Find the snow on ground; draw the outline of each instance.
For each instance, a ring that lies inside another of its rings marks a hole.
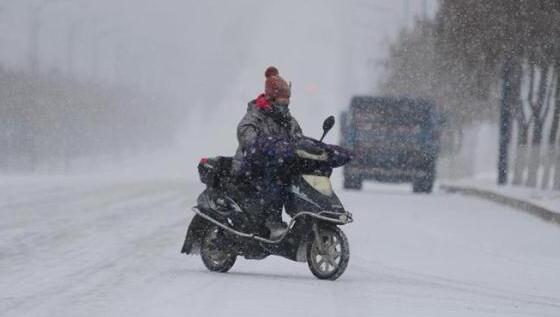
[[[344,228],[350,240],[351,258],[347,272],[336,282],[316,280],[309,272],[305,263],[296,263],[280,258],[252,261],[239,259],[230,273],[220,274],[207,272],[199,258],[178,253],[191,215],[189,208],[202,186],[174,178],[119,179],[57,178],[48,177],[37,179],[11,179],[0,182],[0,282],[0,316],[365,316],[560,316],[560,228],[525,214],[508,212],[504,207],[485,201],[453,194],[412,195],[408,186],[380,186],[368,184],[363,192],[339,192],[342,199],[355,216],[356,222]]]

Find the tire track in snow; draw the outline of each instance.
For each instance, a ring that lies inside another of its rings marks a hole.
[[[462,281],[408,270],[385,265],[380,262],[369,260],[360,256],[355,256],[359,262],[353,264],[359,270],[368,274],[374,283],[379,282],[411,286],[421,290],[416,296],[429,296],[422,291],[427,286],[431,288],[470,294],[478,296],[481,300],[491,298],[497,299],[503,302],[504,307],[508,307],[513,303],[520,303],[559,309],[560,312],[560,299],[558,298],[521,293],[511,291],[477,283]],[[378,271],[370,268],[371,266],[381,269]],[[366,261],[368,264],[361,264]]]
[[[101,275],[108,275],[106,280],[111,280],[111,273],[122,259],[116,258],[99,257],[90,263],[79,263],[85,266],[62,275],[56,272],[57,263],[51,263],[51,268],[55,269],[55,275],[61,280],[56,282],[54,287],[49,287],[24,297],[5,296],[2,301],[9,311],[21,308],[22,304],[34,306],[39,302],[46,302],[50,299],[60,297],[66,294],[70,294],[80,288],[80,282],[85,282],[91,279],[95,280]],[[174,189],[160,198],[154,199],[144,193],[129,195],[127,199],[141,198],[152,202],[148,203],[141,201],[139,206],[129,205],[131,201],[124,202],[120,199],[116,199],[108,205],[107,210],[104,215],[78,221],[72,230],[88,230],[88,225],[94,224],[109,216],[111,221],[117,223],[126,223],[126,217],[136,217],[152,213],[160,208],[176,207],[185,197],[185,189]],[[127,244],[119,248],[119,257],[127,258],[138,254],[138,243],[134,244]],[[71,253],[64,254],[63,262],[68,259],[79,259],[88,253],[74,248]],[[184,224],[184,219],[166,227],[156,228],[156,232],[166,230],[169,226],[174,227]],[[35,277],[29,277],[19,282],[23,284],[32,285],[35,281]],[[47,281],[43,281],[44,286],[53,281],[47,278]],[[90,294],[88,290],[80,292],[84,296]],[[133,212],[122,212],[126,209],[134,208]],[[160,191],[156,192],[155,196],[161,195]],[[97,287],[91,287],[95,293]],[[88,243],[89,238],[81,244]],[[118,207],[124,203],[125,207]],[[108,233],[114,229],[107,229]],[[43,272],[48,276],[49,272]],[[134,237],[138,240],[143,238]],[[149,216],[144,218],[154,218]]]

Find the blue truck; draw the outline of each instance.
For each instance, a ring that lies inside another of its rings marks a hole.
[[[353,161],[344,167],[344,188],[358,190],[362,188],[363,181],[371,179],[381,182],[390,182],[394,183],[411,182],[415,193],[431,193],[436,175],[436,163],[440,150],[440,138],[442,119],[434,103],[428,100],[405,97],[391,96],[376,97],[372,96],[356,96],[351,99],[350,108],[341,114],[341,145],[352,150],[355,157]]]

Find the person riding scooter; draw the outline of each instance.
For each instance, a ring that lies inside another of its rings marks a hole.
[[[302,135],[302,130],[296,119],[292,117],[289,110],[291,87],[280,75],[276,67],[271,66],[265,70],[265,91],[248,104],[247,112],[240,122],[237,128],[237,136],[239,145],[232,162],[232,174],[245,181],[251,182],[256,190],[255,195],[259,200],[262,210],[262,217],[264,224],[270,231],[270,238],[274,239],[282,235],[288,227],[282,220],[282,209],[285,201],[287,184],[287,170],[295,158],[295,144]]]

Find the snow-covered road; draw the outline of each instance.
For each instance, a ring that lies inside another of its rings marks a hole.
[[[188,219],[192,216],[187,207],[193,203],[201,186],[174,179],[96,180],[64,179],[10,180],[0,184],[0,316],[365,316],[560,316],[560,227],[491,203],[457,195],[438,193],[431,195],[412,195],[406,187],[367,186],[363,192],[339,192],[344,203],[355,214],[356,222],[344,228],[350,240],[351,258],[347,272],[336,282],[316,280],[304,263],[295,263],[277,257],[255,262],[239,259],[229,274],[208,273],[198,257],[179,254]]]

